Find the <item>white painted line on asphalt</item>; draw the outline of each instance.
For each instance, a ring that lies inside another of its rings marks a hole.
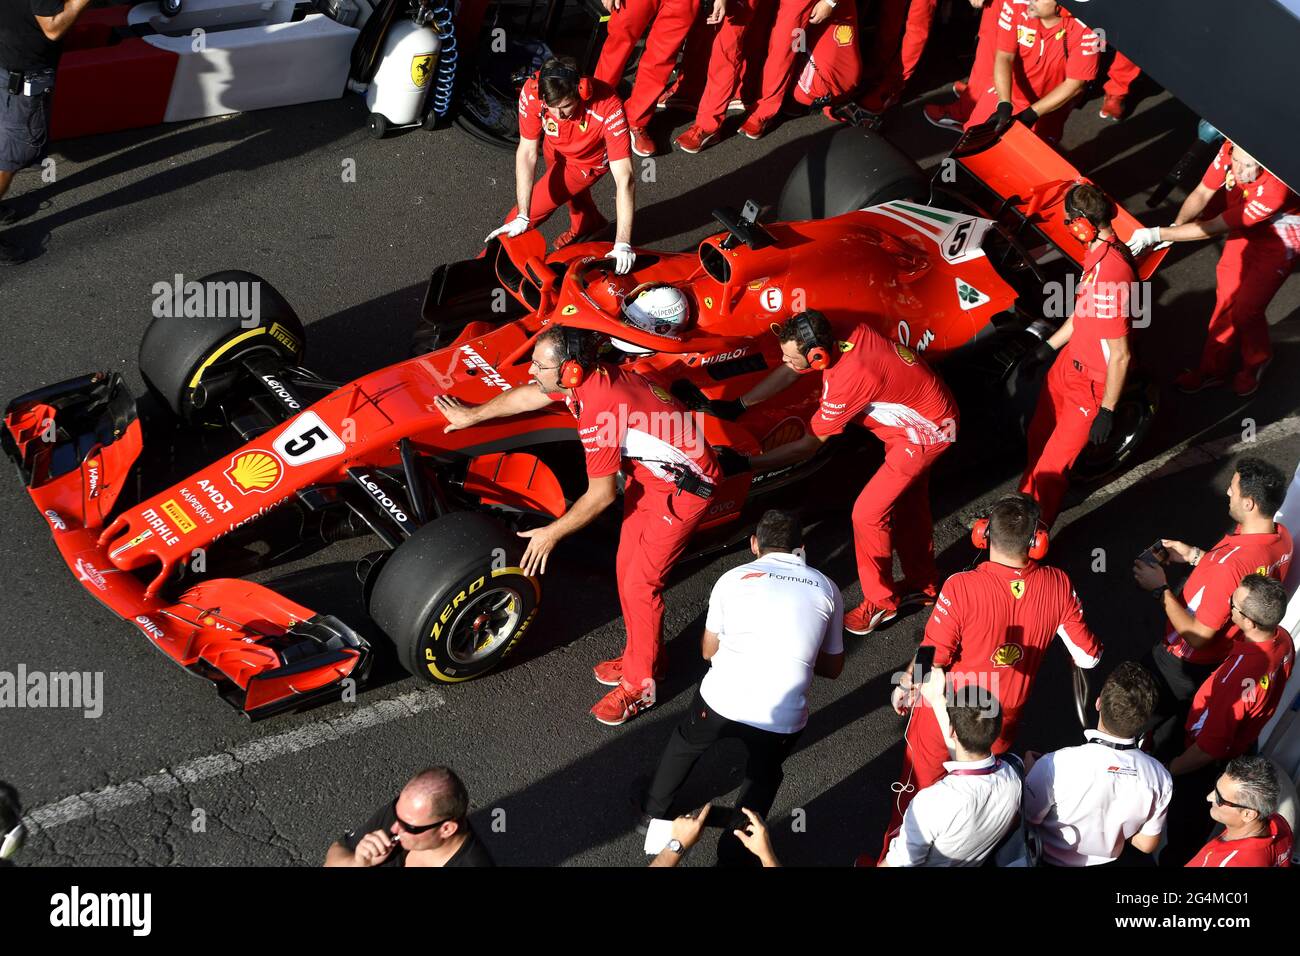
[[[1251,451],[1284,439],[1300,434],[1300,416],[1292,416],[1273,423],[1258,430],[1249,442],[1231,435],[1196,446],[1191,445],[1196,436],[1133,468],[1089,496],[1076,507],[1091,510],[1100,503],[1121,493],[1139,482],[1149,478],[1158,479],[1232,455]]]
[[[29,829],[48,829],[147,801],[154,795],[236,772],[243,768],[307,750],[380,725],[435,709],[445,703],[445,697],[435,689],[411,692],[365,706],[349,714],[312,723],[294,730],[244,743],[229,751],[200,757],[142,778],[74,795],[36,809],[25,817]]]

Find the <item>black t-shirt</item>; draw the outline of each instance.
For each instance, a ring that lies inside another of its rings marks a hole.
[[[443,866],[449,867],[492,867],[496,864],[473,830],[467,826],[467,838],[458,850]],[[340,841],[350,850],[355,851],[357,845],[366,834],[379,830],[391,834],[391,829],[397,819],[394,807],[391,803],[375,812],[365,824],[344,834]],[[379,866],[392,867],[405,866],[407,851],[399,844]]]
[[[63,0],[0,0],[0,67],[8,71],[33,71],[56,68],[63,44],[48,39],[37,24],[35,16],[54,17],[63,11]]]

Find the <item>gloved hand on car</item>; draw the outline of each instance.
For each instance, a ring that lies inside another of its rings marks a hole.
[[[719,446],[714,449],[724,476],[728,477],[752,471],[749,458],[727,446]]]
[[[504,235],[509,238],[515,238],[530,228],[530,221],[528,216],[522,215],[517,216],[488,234],[484,241],[485,244],[498,236]]]

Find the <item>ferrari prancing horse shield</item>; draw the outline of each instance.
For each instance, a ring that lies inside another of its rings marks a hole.
[[[1009,584],[1010,589],[1015,599],[1019,600],[1023,595],[1025,591],[1025,582],[1022,580],[1012,580]]]
[[[423,89],[428,83],[431,73],[434,57],[433,52],[414,56],[411,65],[411,73],[412,81],[418,89]]]

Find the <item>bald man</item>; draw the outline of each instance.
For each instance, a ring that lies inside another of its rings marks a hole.
[[[396,800],[382,807],[362,826],[348,831],[328,849],[324,865],[328,867],[418,866],[441,867],[471,867],[494,866],[493,860],[468,823],[468,795],[464,785],[449,767],[432,767],[420,772],[405,785]]]

